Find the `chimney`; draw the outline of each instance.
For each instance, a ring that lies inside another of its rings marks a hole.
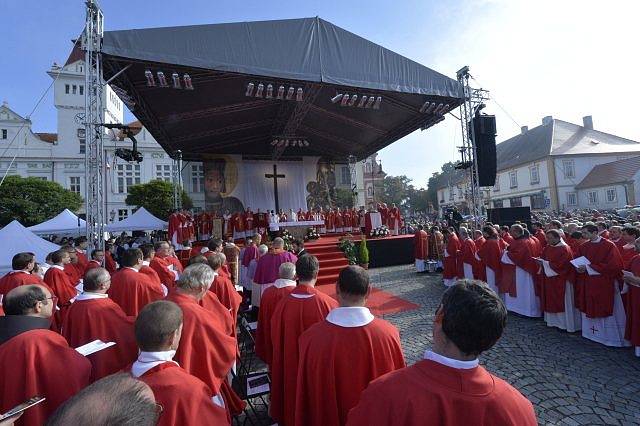
[[[553,117],[551,116],[545,116],[542,120],[542,124],[545,125],[549,124],[553,122]]]
[[[525,134],[528,130],[528,126],[521,126],[521,134]]]
[[[593,124],[593,120],[591,115],[587,116],[584,116],[583,119],[583,127],[586,129],[592,130],[594,129]]]

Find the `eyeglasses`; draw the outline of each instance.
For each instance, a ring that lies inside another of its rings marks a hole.
[[[43,299],[43,301],[46,300],[51,300],[54,306],[57,305],[57,301],[60,299],[57,296],[53,295],[50,297],[46,297],[48,298]]]
[[[155,404],[156,418],[156,422],[160,418],[164,410],[162,405],[161,404],[156,402]]]

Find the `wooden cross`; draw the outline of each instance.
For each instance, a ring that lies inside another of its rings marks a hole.
[[[269,179],[273,179],[274,183],[274,187],[275,209],[275,213],[278,214],[280,209],[279,209],[278,186],[278,178],[285,178],[285,174],[278,174],[277,171],[277,166],[275,163],[273,166],[273,174],[265,174],[265,177]]]
[[[592,326],[590,329],[592,332],[592,334],[595,334],[596,331],[600,331],[594,327],[596,326]]]

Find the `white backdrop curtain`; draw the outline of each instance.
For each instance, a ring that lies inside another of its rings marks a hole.
[[[273,178],[266,178],[264,174],[273,174],[273,163],[260,161],[243,161],[240,180],[243,184],[243,194],[242,198],[245,208],[250,207],[255,212],[259,207],[262,211],[275,209]],[[278,179],[279,204],[281,209],[298,211],[298,209],[306,210],[306,183],[304,179],[304,171],[303,162],[283,162],[277,163],[277,173],[286,176]]]

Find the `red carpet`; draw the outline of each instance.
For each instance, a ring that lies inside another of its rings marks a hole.
[[[387,315],[419,308],[419,306],[382,290],[372,287],[370,296],[367,302],[367,306],[376,317],[381,317]],[[326,294],[336,298],[336,294],[335,285],[324,285],[322,286],[317,286],[316,288]]]

